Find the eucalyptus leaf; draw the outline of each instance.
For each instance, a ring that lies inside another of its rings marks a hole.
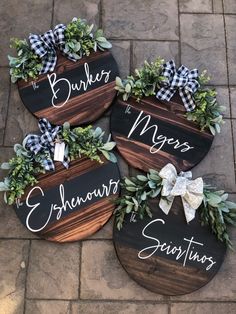
[[[152,180],[151,182],[149,179],[148,184],[150,188],[155,188],[156,186],[156,185]]]
[[[221,203],[222,200],[221,197],[213,193],[212,193],[208,195],[208,201],[210,205],[214,207],[218,205],[220,203]]]
[[[101,47],[107,49],[108,49],[112,48],[112,44],[110,42],[106,41],[107,42],[98,42],[98,47],[100,48]]]
[[[139,181],[146,182],[148,181],[148,178],[146,176],[142,175],[137,175],[137,178]]]
[[[9,188],[4,182],[0,182],[0,190],[1,192],[6,191],[10,190],[9,189]]]
[[[136,188],[132,186],[127,186],[126,189],[127,191],[134,192],[136,191]]]
[[[94,130],[93,135],[96,139],[97,138],[102,134],[102,129],[99,127],[98,127]]]
[[[100,149],[99,149],[107,160],[109,160],[110,157],[108,152],[106,150]]]
[[[116,142],[108,142],[104,144],[101,148],[103,150],[109,151],[113,149],[116,145]]]
[[[123,87],[123,85],[122,81],[120,77],[116,77],[116,83],[117,87]]]
[[[5,162],[1,164],[1,169],[5,170],[9,170],[11,167],[9,163],[7,162]]]
[[[127,185],[130,186],[128,185],[135,186],[135,184],[130,180],[126,177],[124,180],[126,185]]]
[[[110,152],[109,153],[109,160],[114,163],[118,162],[117,161],[117,159],[114,153]]]
[[[147,199],[147,195],[146,191],[144,191],[141,196],[141,200],[145,201]]]
[[[216,132],[214,127],[210,125],[209,124],[209,128],[213,136],[214,135],[215,137]]]

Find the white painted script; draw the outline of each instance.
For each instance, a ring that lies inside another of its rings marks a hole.
[[[153,154],[157,153],[158,151],[162,149],[164,145],[171,145],[175,150],[179,149],[181,153],[183,153],[193,149],[188,142],[181,143],[179,139],[169,138],[162,134],[158,135],[158,130],[159,128],[157,124],[150,125],[151,116],[149,115],[143,115],[143,111],[141,111],[138,116],[130,130],[128,136],[126,137],[130,138],[130,137],[141,124],[144,123],[144,125],[142,129],[139,134],[141,136],[143,135],[150,130],[152,130],[153,134],[152,135],[152,141],[153,145],[150,148],[150,153]]]
[[[109,81],[111,70],[107,71],[103,69],[98,73],[94,75],[90,73],[90,69],[88,63],[84,63],[84,70],[86,79],[84,80],[80,80],[79,83],[71,83],[68,79],[64,78],[57,79],[57,74],[55,73],[48,74],[47,77],[51,88],[52,94],[53,95],[51,101],[52,106],[58,108],[62,107],[63,106],[67,103],[71,96],[71,92],[74,91],[87,91],[88,87],[97,82],[104,80],[104,83],[107,83]],[[65,94],[64,99],[65,100],[60,102],[60,104],[55,104],[58,98],[58,94],[62,89]]]
[[[204,246],[204,244],[200,242],[195,241],[193,235],[190,239],[186,238],[183,238],[183,245],[175,246],[171,240],[169,244],[165,243],[167,242],[162,243],[156,238],[148,235],[148,227],[153,224],[158,223],[165,224],[165,221],[162,219],[154,219],[145,226],[142,231],[142,235],[146,238],[151,240],[155,242],[155,244],[147,247],[138,252],[138,257],[141,259],[147,259],[154,255],[158,250],[161,252],[165,252],[166,255],[173,255],[176,261],[182,259],[182,264],[184,268],[189,261],[193,261],[199,263],[204,264],[206,271],[210,270],[215,263],[217,262],[213,260],[213,257],[204,255],[201,256],[195,249],[195,246]]]
[[[110,179],[108,185],[103,184],[99,188],[95,188],[93,191],[89,192],[84,196],[79,195],[69,200],[66,200],[64,185],[62,184],[59,186],[60,204],[55,204],[53,203],[49,205],[48,210],[48,214],[44,224],[36,229],[31,226],[31,217],[36,214],[40,215],[41,208],[40,207],[40,202],[36,203],[32,203],[32,199],[30,199],[31,195],[35,190],[39,190],[42,200],[45,195],[42,188],[38,186],[33,187],[28,194],[26,200],[26,206],[31,209],[28,214],[26,220],[26,225],[29,230],[33,232],[38,232],[44,229],[48,224],[54,211],[57,213],[56,218],[58,220],[60,220],[62,213],[80,206],[85,203],[93,199],[97,199],[102,198],[108,196],[112,194],[116,194],[118,190],[120,180],[115,181],[112,179]]]

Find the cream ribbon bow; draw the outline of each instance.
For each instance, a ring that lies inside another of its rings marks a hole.
[[[191,171],[185,172],[181,172],[178,176],[176,169],[173,165],[169,163],[160,170],[159,175],[162,179],[162,186],[161,196],[166,197],[161,199],[159,205],[163,212],[167,215],[171,208],[175,196],[181,196],[182,201],[185,215],[187,223],[188,223],[195,218],[195,213],[197,209],[201,204],[203,200],[203,182],[202,178],[198,178],[192,181],[192,175]]]

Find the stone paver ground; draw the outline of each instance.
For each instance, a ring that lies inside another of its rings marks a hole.
[[[201,175],[209,182],[225,189],[232,194],[232,198],[236,201],[235,168],[236,123],[236,0],[66,0],[0,0],[0,24],[1,34],[0,63],[1,78],[0,91],[0,162],[9,158],[12,153],[12,146],[23,138],[27,132],[36,130],[37,121],[25,108],[20,100],[16,86],[10,84],[6,57],[9,52],[9,39],[14,36],[25,37],[31,32],[43,32],[59,22],[67,22],[74,16],[84,17],[97,26],[103,27],[107,36],[113,42],[113,51],[120,68],[121,75],[125,76],[146,59],[150,60],[159,55],[166,59],[174,58],[178,64],[183,63],[190,67],[207,68],[213,77],[210,84],[215,86],[219,93],[219,99],[227,107],[225,124],[222,129],[222,133],[215,138],[210,154],[193,170],[195,176]],[[119,264],[112,245],[112,220],[102,230],[89,239],[79,243],[59,245],[39,240],[22,227],[11,207],[6,206],[1,199],[0,204],[0,314],[102,314],[124,314],[155,314],[221,314],[236,313],[236,252],[228,252],[225,262],[216,277],[206,286],[195,293],[180,297],[165,297],[148,292],[131,280]],[[96,122],[108,131],[109,125],[109,114]],[[132,171],[124,161],[119,159],[123,175]],[[236,247],[236,231],[232,235]]]

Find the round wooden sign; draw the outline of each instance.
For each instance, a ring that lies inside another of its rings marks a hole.
[[[38,178],[39,182],[36,186],[28,188],[24,196],[15,207],[16,213],[20,220],[30,231],[47,240],[59,242],[69,242],[83,239],[91,235],[101,228],[110,218],[115,207],[113,200],[117,198],[119,194],[119,186],[120,176],[117,164],[110,162],[103,158],[104,163],[100,163],[84,158],[70,163],[69,169],[65,169],[60,163],[56,165],[56,171],[52,172],[48,172]]]
[[[60,125],[67,121],[72,125],[79,125],[92,122],[101,116],[104,112],[111,104],[116,94],[115,87],[115,79],[118,74],[118,66],[110,51],[104,52],[92,52],[89,57],[84,57],[77,62],[71,61],[59,54],[56,67],[53,72],[39,76],[38,80],[31,80],[27,82],[21,79],[18,83],[19,93],[22,100],[27,109],[38,118],[47,118],[51,123]]]
[[[135,218],[131,215],[127,216],[121,232],[114,226],[114,243],[118,257],[122,265],[130,276],[138,283],[142,286],[156,293],[164,295],[180,295],[190,293],[200,288],[208,283],[215,275],[223,262],[226,251],[226,246],[221,242],[217,240],[208,227],[202,227],[198,220],[198,216],[188,224],[185,219],[182,204],[180,198],[176,198],[168,215],[165,215],[159,208],[156,200],[150,205],[153,214],[152,218],[147,217],[142,220],[138,219],[135,223]]]
[[[208,132],[201,132],[196,124],[186,119],[185,114],[185,109],[179,96],[175,95],[170,102],[161,101],[154,97],[145,97],[138,103],[134,97],[129,98],[125,103],[120,96],[117,100],[112,111],[111,118],[111,130],[113,137],[117,144],[117,148],[121,154],[131,166],[146,171],[152,168],[159,170],[168,163],[173,163],[178,172],[189,170],[201,161],[210,149],[214,137]]]

